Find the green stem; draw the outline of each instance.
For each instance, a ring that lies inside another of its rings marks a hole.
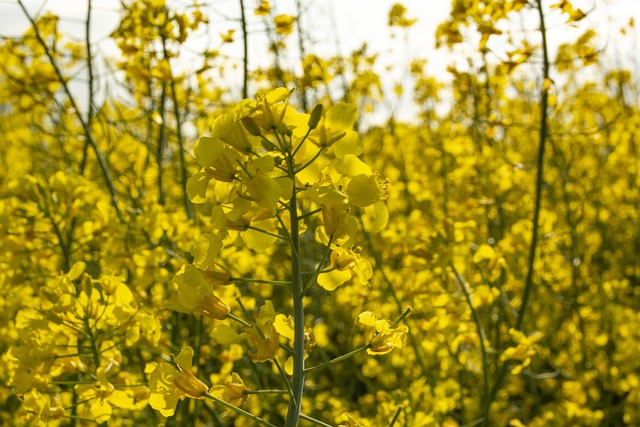
[[[322,208],[319,208],[312,211],[306,213],[299,216],[299,220],[302,220],[306,218],[322,211]]]
[[[242,95],[243,99],[248,98],[248,36],[244,4],[243,0],[240,0],[241,18],[241,28],[243,35],[243,78]]]
[[[287,394],[290,392],[287,390],[247,390],[243,393],[247,395],[268,394]]]
[[[230,313],[228,313],[227,317],[237,322],[246,327],[253,327],[253,325],[235,316]]]
[[[534,267],[538,238],[539,218],[541,206],[543,180],[544,152],[545,144],[548,137],[548,88],[544,87],[544,83],[549,78],[550,64],[548,54],[548,50],[545,19],[542,4],[542,0],[536,0],[536,6],[539,16],[543,55],[543,86],[541,90],[540,112],[541,116],[541,121],[539,133],[539,143],[537,161],[537,170],[535,190],[535,202],[532,223],[532,236],[528,260],[528,268],[521,305],[517,316],[515,329],[519,331],[523,331],[524,319],[525,315],[533,288],[533,281]],[[487,403],[490,406],[495,399],[498,393],[501,388],[510,365],[510,361],[506,360],[501,366]],[[490,421],[487,414],[484,420],[485,425],[489,425]]]
[[[250,413],[223,400],[208,393],[204,393],[203,396],[208,398],[216,403],[221,405],[246,417],[256,422],[261,425],[269,427],[276,427],[276,426]]]
[[[313,423],[320,426],[327,427],[333,427],[329,424],[325,423],[321,421],[306,415],[302,414],[300,414],[300,418]]]
[[[295,156],[306,140],[308,136],[312,130],[313,129],[309,128],[306,133],[292,153],[291,158],[295,157]]]
[[[451,264],[451,268],[456,278],[462,289],[471,312],[478,333],[481,351],[483,374],[483,383],[484,395],[482,400],[484,400],[483,411],[483,415],[484,419],[488,419],[490,407],[490,396],[489,373],[488,361],[485,343],[486,336],[477,312],[474,307],[472,302],[470,293],[466,283],[462,278],[453,264]]]
[[[295,169],[295,174],[296,174],[307,168],[309,166],[321,155],[324,149],[324,147],[321,147],[319,151],[315,154],[313,158],[312,158],[307,162],[296,170]]]
[[[360,347],[350,352],[329,361],[312,367],[305,370],[306,373],[310,373],[326,367],[340,362],[346,360],[367,349],[372,345],[368,344]]]
[[[173,106],[173,111],[176,122],[176,134],[178,142],[178,149],[182,188],[183,202],[187,216],[192,221],[195,217],[192,203],[189,199],[187,189],[187,168],[185,156],[185,152],[182,127],[182,118],[180,114],[176,85],[170,63],[165,34],[161,33],[162,48],[164,58],[167,62],[168,66],[169,82]]]
[[[279,373],[283,380],[283,381],[287,387],[287,392],[289,395],[292,400],[293,398],[293,390],[289,381],[287,377],[287,375],[284,369],[277,359],[274,356],[273,361]]]
[[[279,239],[286,240],[286,237],[273,233],[269,232],[253,226],[247,226],[247,229],[249,229],[260,232],[267,235],[278,238]]]
[[[323,268],[323,264],[324,264],[331,251],[331,246],[333,239],[333,235],[331,235],[327,244],[326,249],[321,260],[320,261],[313,275],[309,280],[306,285],[303,292],[305,295],[317,279]]]
[[[292,388],[293,396],[289,403],[289,408],[285,423],[285,427],[297,427],[299,419],[304,388],[305,369],[304,364],[305,341],[303,296],[304,297],[301,267],[301,261],[299,231],[299,222],[297,208],[297,195],[295,187],[290,201],[290,232],[292,255],[292,264],[291,277],[293,302],[294,338],[293,373]],[[293,159],[289,157],[289,166],[292,177],[294,174]]]
[[[287,281],[276,281],[260,279],[248,278],[232,278],[231,277],[230,282],[234,282],[255,283],[260,283],[273,285],[278,286],[287,286],[291,285],[291,282]]]
[[[74,112],[83,129],[84,133],[96,156],[111,197],[111,203],[120,221],[122,219],[121,213],[118,207],[118,197],[114,182],[112,178],[106,158],[98,146],[86,121],[83,117],[74,97],[71,92],[66,80],[51,51],[42,37],[34,19],[28,12],[22,0],[18,0],[18,4],[29,21],[32,27],[37,40],[43,49],[53,68],[57,78],[68,98]]]
[[[403,406],[401,405],[399,405],[396,410],[395,414],[388,427],[393,427],[398,419],[402,410],[403,410]]]

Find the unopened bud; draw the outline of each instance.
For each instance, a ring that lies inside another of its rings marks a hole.
[[[208,392],[209,388],[201,381],[194,376],[190,371],[184,370],[174,379],[174,383],[178,389],[180,389],[187,397],[194,398],[203,398],[203,395]]]
[[[231,274],[228,268],[220,264],[215,263],[212,269],[208,270],[202,271],[204,277],[209,280],[213,281],[217,285],[228,285],[230,282]]]
[[[258,136],[262,133],[259,127],[252,118],[248,117],[245,117],[240,120],[249,133],[254,136]]]
[[[323,108],[322,104],[317,104],[313,109],[310,115],[310,117],[308,123],[309,128],[312,130],[316,128],[321,118],[322,114]]]
[[[230,311],[230,307],[226,303],[216,296],[212,295],[213,296],[205,296],[204,299],[198,308],[202,314],[211,318],[218,320],[222,320],[226,319]]]

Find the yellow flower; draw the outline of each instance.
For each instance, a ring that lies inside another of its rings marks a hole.
[[[178,356],[174,358],[174,364],[169,363],[164,361],[157,365],[151,374],[149,380],[150,395],[149,402],[152,407],[160,412],[163,416],[168,417],[173,415],[178,401],[186,397],[200,399],[204,399],[204,395],[210,389],[191,372],[192,360],[194,352],[192,348],[188,346],[182,349]]]
[[[217,385],[212,387],[212,394],[235,406],[240,406],[247,402],[249,396],[246,392],[247,388],[243,381],[237,373],[233,372],[230,377],[226,380],[224,385]]]
[[[234,39],[233,35],[234,37],[235,30],[231,29],[226,32],[228,33],[220,33],[220,36],[222,40],[222,43],[232,43]]]
[[[391,322],[384,319],[377,319],[373,312],[365,311],[359,315],[359,319],[360,323],[372,327],[366,343],[371,346],[366,351],[372,355],[380,355],[388,353],[395,348],[402,348],[404,344],[404,338],[409,329],[405,325],[395,328],[391,328]]]
[[[293,32],[293,24],[295,20],[295,16],[287,15],[282,14],[275,17],[274,20],[275,28],[275,32],[283,36],[287,36]]]
[[[256,362],[261,362],[272,359],[275,355],[279,346],[279,334],[276,330],[274,324],[276,317],[276,313],[271,301],[266,301],[259,311],[256,320],[256,326],[247,331],[249,338],[256,350],[247,354]]]
[[[509,347],[501,354],[500,361],[511,360],[521,362],[512,369],[511,372],[514,376],[518,374],[531,363],[532,357],[535,356],[537,344],[543,337],[542,332],[535,332],[528,336],[522,332],[512,328],[510,328],[509,333],[516,344],[516,346]]]
[[[51,395],[42,394],[36,390],[32,390],[27,393],[24,396],[22,407],[30,413],[34,414],[48,425],[48,421],[60,419],[65,413],[64,408],[59,398]]]
[[[254,14],[258,16],[265,16],[270,14],[271,12],[271,7],[268,1],[264,0],[261,0],[259,6],[254,10]]]
[[[331,263],[331,269],[320,274],[317,280],[318,284],[326,290],[331,291],[352,279],[363,285],[367,284],[372,275],[372,268],[370,263],[353,250],[335,246],[330,257]]]
[[[399,3],[395,3],[392,7],[389,12],[388,17],[388,25],[391,27],[395,26],[404,27],[411,27],[416,21],[416,19],[410,19],[406,17],[407,10],[405,6]]]
[[[347,413],[343,413],[343,417],[346,421],[346,424],[341,424],[337,427],[363,427],[354,417]]]
[[[214,294],[211,284],[207,281],[199,270],[194,265],[190,264],[181,268],[174,278],[174,283],[177,287],[177,291],[178,301],[173,301],[169,305],[170,308],[181,312],[198,312],[213,319],[222,320],[226,319],[230,311],[230,307],[223,301]]]

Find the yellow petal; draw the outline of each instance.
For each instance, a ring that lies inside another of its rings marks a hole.
[[[356,132],[352,131],[347,131],[345,136],[340,139],[332,145],[333,152],[336,158],[340,159],[345,157],[347,155],[360,155],[363,150],[363,145],[361,140]]]
[[[380,191],[375,176],[359,175],[352,178],[347,187],[346,192],[349,197],[352,204],[359,207],[365,207],[373,204],[380,198]]]
[[[206,194],[210,179],[211,179],[211,175],[206,172],[202,171],[197,173],[190,177],[187,183],[187,191],[189,199],[195,204],[202,203],[206,201]]]
[[[374,326],[376,321],[376,317],[373,313],[369,311],[365,311],[358,315],[359,322],[368,326]]]
[[[338,160],[333,163],[334,167],[338,173],[346,176],[351,177],[359,175],[364,175],[368,176],[372,174],[371,169],[363,162],[359,158],[352,154],[346,154],[343,158]]]
[[[339,133],[349,130],[351,130],[358,116],[358,112],[357,107],[353,104],[337,103],[327,111],[324,124],[327,129],[331,131],[332,134]]]
[[[334,271],[319,274],[317,281],[319,285],[328,291],[332,291],[346,282],[351,279],[351,271],[332,270]]]
[[[282,314],[277,314],[274,322],[274,326],[276,330],[280,335],[285,337],[292,341],[294,340],[294,333],[293,320],[290,316],[286,316]]]
[[[194,259],[193,263],[199,268],[204,270],[210,267],[216,258],[222,246],[222,241],[218,236],[211,234],[202,234],[194,244],[191,253],[193,255]]]
[[[223,143],[219,139],[211,137],[201,137],[194,147],[194,151],[198,164],[202,167],[212,167],[222,154],[223,148]]]

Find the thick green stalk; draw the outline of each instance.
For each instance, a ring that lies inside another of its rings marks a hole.
[[[292,385],[293,397],[290,402],[286,420],[285,427],[296,427],[300,418],[301,402],[303,396],[305,375],[304,366],[304,311],[303,300],[304,294],[301,270],[300,241],[299,238],[299,222],[297,208],[297,199],[296,190],[294,187],[290,203],[290,233],[292,253],[292,268],[291,273],[293,304],[294,306],[294,353],[293,380]],[[291,170],[293,173],[293,166]]]

